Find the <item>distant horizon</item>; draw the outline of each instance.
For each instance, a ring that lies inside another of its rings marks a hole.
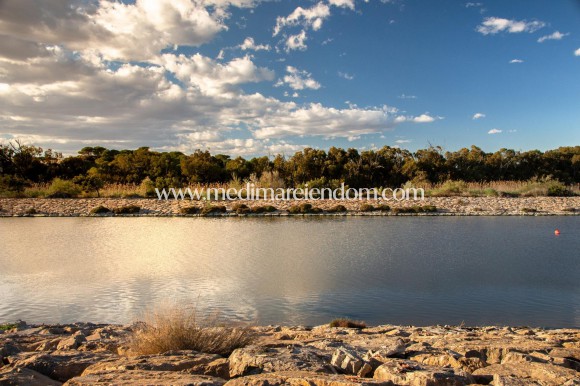
[[[390,145],[414,151],[434,144],[453,152],[475,144],[488,153],[504,148],[544,151],[580,143],[580,6],[578,0],[523,0],[441,1],[401,0],[303,0],[291,1],[249,0],[92,0],[0,1],[0,143],[15,139],[68,154],[87,145],[98,144],[108,148],[133,149],[146,146],[157,151],[180,151],[187,154],[199,148],[217,154],[249,157],[270,154],[292,154],[307,147],[322,149],[334,147],[368,150]]]

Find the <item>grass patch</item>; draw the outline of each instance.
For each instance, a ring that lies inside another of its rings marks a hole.
[[[256,206],[251,208],[252,213],[269,213],[277,211],[277,208],[271,205],[266,205],[262,206]]]
[[[181,214],[187,215],[191,215],[199,213],[200,209],[198,207],[194,206],[191,206],[187,207],[183,207],[179,210]]]
[[[27,215],[34,215],[40,213],[34,208],[30,208],[25,211],[26,216]]]
[[[524,207],[525,208],[521,208],[520,210],[525,213],[535,213],[538,211],[534,208],[530,208]]]
[[[91,208],[90,214],[98,214],[111,213],[111,210],[104,206],[100,205],[96,207],[92,209]]]
[[[118,214],[137,214],[139,213],[141,209],[139,206],[135,205],[130,205],[126,206],[120,207],[113,209],[113,213]]]
[[[437,212],[437,210],[436,206],[432,205],[426,205],[422,206],[400,207],[396,207],[391,209],[392,213],[397,214],[421,213],[433,213]]]
[[[2,331],[6,331],[11,330],[17,327],[19,325],[15,323],[3,323],[5,324],[0,324],[0,330]]]
[[[158,354],[174,350],[193,350],[205,353],[218,354],[226,357],[230,355],[233,350],[243,347],[252,343],[254,337],[250,329],[246,328],[224,326],[223,324],[218,324],[217,318],[200,318],[194,310],[182,307],[175,306],[171,307],[165,307],[146,313],[143,321],[139,323],[128,343],[132,351],[139,355]]]
[[[339,318],[332,320],[329,324],[330,327],[354,328],[363,329],[367,327],[366,323],[363,321],[356,321],[345,318]]]
[[[365,203],[360,206],[359,211],[364,212],[370,212],[375,211],[375,207],[373,205]]]

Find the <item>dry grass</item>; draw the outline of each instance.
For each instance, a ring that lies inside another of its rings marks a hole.
[[[339,318],[332,320],[329,324],[330,327],[354,328],[363,329],[367,327],[366,323],[363,321],[356,321],[345,318]]]
[[[445,196],[483,197],[487,196],[490,197],[506,195],[511,196],[533,197],[538,196],[546,196],[550,195],[550,188],[558,187],[563,189],[567,189],[572,195],[580,195],[580,184],[574,184],[567,187],[555,180],[547,179],[543,180],[513,181],[495,181],[482,183],[458,181],[447,181],[443,183],[425,186],[426,195],[434,197]]]
[[[217,318],[200,318],[194,308],[187,308],[180,306],[165,306],[146,313],[143,321],[138,323],[138,327],[134,332],[130,340],[130,347],[133,352],[140,355],[157,354],[175,350],[190,350],[227,356],[235,349],[246,346],[252,342],[254,338],[252,331],[245,327],[226,326],[218,324]]]

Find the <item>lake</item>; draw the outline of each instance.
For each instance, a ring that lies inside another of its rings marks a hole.
[[[0,322],[17,320],[52,323],[80,321],[126,323],[135,319],[145,308],[168,302],[179,302],[192,305],[205,312],[219,312],[221,317],[264,324],[322,324],[336,317],[348,317],[374,324],[411,324],[524,325],[550,327],[580,327],[580,217],[329,217],[271,218],[0,218]],[[561,236],[553,235],[556,228],[561,229]]]

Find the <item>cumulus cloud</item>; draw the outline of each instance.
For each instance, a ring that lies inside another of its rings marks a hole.
[[[524,33],[522,32],[532,33],[544,27],[546,24],[541,21],[529,21],[523,20],[519,21],[495,17],[487,17],[477,28],[476,30],[483,35],[496,34],[501,32],[516,33]]]
[[[300,25],[304,28],[311,28],[314,30],[320,29],[324,20],[330,16],[330,7],[322,2],[318,2],[318,3],[309,8],[298,7],[286,17],[277,16],[276,24],[274,28],[273,37],[279,34],[283,28]]]
[[[354,79],[354,75],[349,74],[345,72],[338,71],[338,76],[347,80],[352,80]]]
[[[277,82],[276,86],[280,86],[286,84],[294,90],[312,89],[315,90],[319,89],[322,85],[312,78],[312,74],[307,72],[308,71],[300,70],[292,66],[287,66],[286,70],[288,74],[281,79]]]
[[[418,116],[414,118],[413,117],[413,122],[420,123],[430,123],[435,121],[437,119],[427,114],[422,114]]]
[[[259,51],[261,50],[268,51],[271,49],[270,45],[265,45],[259,44],[261,45],[256,45],[254,39],[251,37],[247,37],[242,44],[241,43],[238,47],[243,50],[248,50]]]
[[[329,0],[329,4],[339,7],[348,8],[352,10],[356,9],[355,8],[354,0]]]
[[[502,133],[502,130],[495,128],[490,130],[489,129],[488,134],[494,135],[492,134],[498,134]]]
[[[520,59],[513,59],[508,62],[511,64],[515,64],[524,63],[524,60]]]
[[[580,56],[580,49],[579,47],[576,51],[575,49],[574,55],[576,56]]]
[[[288,52],[294,50],[298,50],[302,51],[307,49],[307,44],[306,46],[305,42],[307,39],[306,33],[303,29],[299,34],[289,36],[286,41],[285,44],[285,48],[286,52]]]
[[[540,37],[537,41],[540,43],[543,43],[544,41],[551,40],[560,40],[569,35],[569,33],[562,33],[558,31],[556,31],[551,34]]]
[[[486,114],[482,113],[477,113],[473,115],[472,119],[475,120],[481,119],[486,117]]]

